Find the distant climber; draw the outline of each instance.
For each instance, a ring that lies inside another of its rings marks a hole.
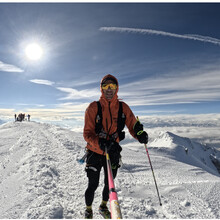
[[[25,118],[25,114],[20,113],[17,118],[17,122],[18,121],[22,122]]]

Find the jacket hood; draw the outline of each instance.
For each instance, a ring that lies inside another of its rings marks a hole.
[[[110,74],[109,74],[105,76],[104,76],[101,81],[101,85],[105,83],[107,80],[111,80],[117,84],[118,87],[118,82],[117,78]]]
[[[105,76],[104,76],[101,81],[100,86],[101,94],[102,92],[101,98],[105,98],[104,94],[101,87],[103,83],[104,84],[107,80],[111,80],[117,84],[117,89],[115,94],[113,98],[112,99],[112,100],[116,98],[117,99],[118,98],[117,94],[119,89],[118,81],[117,78],[110,74],[109,74]]]

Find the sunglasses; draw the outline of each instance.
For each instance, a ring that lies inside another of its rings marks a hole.
[[[112,83],[108,84],[103,84],[102,87],[103,90],[107,90],[109,87],[112,91],[113,90],[117,89],[117,85]]]

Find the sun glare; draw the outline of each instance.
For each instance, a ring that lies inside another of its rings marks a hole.
[[[38,60],[42,57],[43,51],[42,47],[39,45],[35,43],[34,43],[27,45],[27,47],[25,49],[25,53],[28,59],[33,60]]]

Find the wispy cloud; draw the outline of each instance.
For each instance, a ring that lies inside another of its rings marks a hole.
[[[18,73],[23,72],[25,71],[20,68],[11,64],[7,64],[1,61],[0,62],[0,71],[7,72],[20,72]]]
[[[68,120],[72,119],[74,123],[74,120],[78,120],[83,121],[85,111],[89,104],[89,103],[85,102],[87,103],[65,103],[57,105],[51,106],[51,108],[29,108],[24,112],[28,112],[31,114],[32,118],[37,119],[35,118],[42,120],[59,121]]]
[[[102,31],[113,32],[119,32],[124,33],[122,32],[132,33],[147,34],[154,35],[158,35],[172,37],[185,39],[199,41],[215,44],[219,46],[220,46],[220,39],[214,38],[207,36],[196,35],[190,34],[177,34],[163,31],[148,29],[129,28],[125,27],[102,27],[98,30]]]
[[[51,86],[55,83],[53,82],[48,80],[36,79],[31,79],[33,80],[28,80],[33,83],[45,85]]]
[[[97,89],[78,90],[72,88],[58,87],[57,88],[57,89],[63,92],[67,93],[68,94],[64,97],[59,99],[62,100],[74,100],[85,99],[96,98],[96,99],[100,96],[100,92],[97,87]]]
[[[220,101],[220,78],[218,70],[211,70],[207,71],[205,67],[204,69],[198,69],[180,73],[162,75],[156,78],[148,78],[128,84],[120,86],[120,96],[130,104],[133,105],[156,105],[173,104],[192,103],[208,101]]]

